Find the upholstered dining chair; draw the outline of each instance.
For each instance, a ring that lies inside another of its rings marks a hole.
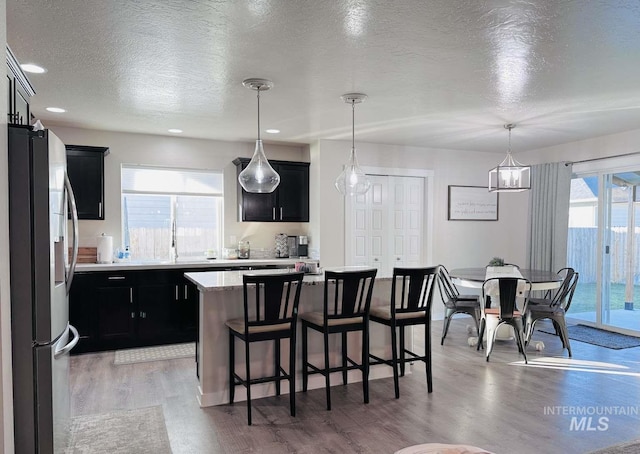
[[[550,319],[553,323],[556,333],[561,339],[563,347],[567,349],[570,358],[572,354],[568,334],[565,315],[571,303],[579,277],[579,273],[575,272],[574,268],[563,268],[557,273],[565,277],[561,285],[553,295],[549,293],[547,298],[530,298],[525,315],[525,342],[527,345],[530,341],[537,321],[543,319]]]
[[[252,425],[251,406],[251,384],[275,382],[276,395],[280,395],[280,381],[289,380],[290,414],[295,417],[296,331],[300,291],[304,272],[294,273],[262,274],[244,274],[243,282],[244,317],[226,321],[229,333],[229,368],[230,404],[234,404],[235,387],[239,385],[245,386],[247,393],[248,425]],[[252,378],[250,367],[250,343],[274,340],[274,375],[268,377]],[[245,374],[244,378],[235,372],[235,338],[245,341]],[[289,339],[289,368],[287,373],[280,364],[280,343],[282,339]]]
[[[381,358],[370,354],[374,361],[370,364],[387,364],[393,368],[395,398],[399,398],[399,389],[398,366],[402,375],[404,375],[406,363],[418,360],[422,361],[426,364],[427,385],[428,393],[432,392],[431,332],[431,310],[435,283],[438,278],[439,266],[420,268],[394,268],[390,300],[390,304],[386,306],[377,306],[371,309],[370,320],[390,327],[392,356],[391,360]],[[424,325],[424,355],[419,355],[405,348],[405,326]],[[398,350],[397,335],[399,329],[400,345]]]
[[[440,265],[438,272],[438,278],[437,280],[439,292],[445,308],[441,341],[442,346],[448,332],[452,317],[457,313],[462,313],[470,315],[473,319],[476,327],[476,332],[479,332],[479,323],[481,316],[479,295],[465,295],[460,293],[451,278],[448,271],[445,266]]]
[[[322,374],[325,379],[326,402],[327,410],[331,410],[330,375],[335,372],[341,372],[343,384],[347,385],[347,374],[349,370],[357,369],[362,372],[364,402],[369,403],[368,377],[369,373],[369,314],[374,282],[378,269],[364,269],[366,270],[325,271],[324,296],[323,312],[307,312],[301,315],[302,327],[303,373],[303,392],[307,391],[309,374]],[[324,353],[324,367],[317,366],[309,362],[308,353],[308,344],[309,328],[322,334]],[[329,334],[341,334],[342,361],[340,366],[331,367],[329,361]],[[356,331],[362,332],[361,359],[360,364],[348,357],[347,334]]]
[[[483,348],[483,339],[485,328],[487,332],[486,360],[488,361],[493,348],[498,327],[504,324],[514,327],[516,341],[519,351],[524,357],[527,363],[523,319],[523,314],[527,304],[527,299],[531,289],[531,282],[523,278],[503,277],[485,279],[482,288],[483,300],[487,301],[487,296],[491,296],[493,302],[499,301],[498,307],[486,307],[481,305],[482,316],[480,326],[477,349]],[[522,302],[523,311],[518,310],[517,304],[519,298]]]

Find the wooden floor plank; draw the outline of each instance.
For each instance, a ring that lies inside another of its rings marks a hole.
[[[413,372],[400,379],[400,400],[393,399],[393,379],[371,380],[370,385],[370,404],[362,403],[362,388],[359,383],[332,387],[332,412],[326,412],[324,389],[297,394],[297,418],[290,417],[288,395],[253,401],[253,427],[246,426],[246,407],[245,403],[200,409],[196,400],[195,362],[189,358],[113,366],[113,352],[78,355],[71,359],[72,415],[81,415],[162,405],[173,453],[390,453],[407,446],[422,443],[457,443],[475,445],[499,453],[581,453],[640,437],[640,352],[640,348],[613,350],[573,341],[573,364],[559,366],[571,369],[523,366],[514,342],[498,341],[488,363],[483,353],[467,345],[469,319],[461,316],[453,321],[444,346],[439,345],[441,322],[433,322],[433,357],[434,393],[427,394],[424,366],[416,362]],[[594,415],[590,426],[571,430],[572,415],[546,414],[558,406],[564,411],[613,411],[620,408],[635,409],[636,415],[608,415],[606,430],[598,430],[598,415]],[[547,348],[539,353],[530,346],[527,352],[531,365],[545,358],[568,358],[558,337],[536,331],[534,340],[543,340]],[[416,331],[416,345],[424,336]],[[580,360],[603,364],[575,364]]]

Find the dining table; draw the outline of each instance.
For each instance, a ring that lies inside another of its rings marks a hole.
[[[449,273],[454,283],[458,286],[479,290],[481,290],[485,281],[489,277],[497,277],[501,274],[505,277],[512,277],[518,274],[531,283],[531,291],[544,291],[559,288],[562,282],[562,277],[556,273],[543,270],[531,269],[527,269],[510,266],[503,267],[486,267],[464,268],[452,269]],[[499,329],[496,335],[496,340],[509,340],[513,339],[513,329],[508,325],[503,325]],[[488,307],[491,303],[491,299],[488,295],[485,304]],[[503,274],[499,271],[504,269]]]
[[[562,282],[562,277],[556,273],[544,270],[517,268],[523,278],[528,280],[532,283],[531,291],[543,290],[544,291],[559,288]],[[481,289],[484,282],[487,276],[487,267],[478,267],[474,268],[464,268],[452,269],[449,274],[456,285],[468,288]]]

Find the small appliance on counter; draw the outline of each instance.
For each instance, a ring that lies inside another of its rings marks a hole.
[[[275,258],[288,258],[290,254],[289,253],[289,249],[288,238],[289,238],[285,233],[275,234]]]
[[[296,236],[289,236],[287,237],[288,245],[288,253],[289,257],[298,257],[298,237]]]
[[[304,235],[302,235],[297,237],[298,239],[298,245],[297,247],[298,257],[303,258],[308,258],[308,236]]]
[[[250,242],[248,241],[239,241],[238,245],[238,249],[237,258],[240,259],[249,259],[250,257]]]

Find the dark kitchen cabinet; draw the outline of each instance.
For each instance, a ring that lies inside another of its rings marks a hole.
[[[273,193],[266,194],[246,193],[238,183],[238,201],[240,209],[239,217],[241,221],[276,222],[309,222],[309,163],[271,160],[269,162],[280,176],[280,184]],[[251,159],[243,158],[238,158],[233,161],[236,166],[238,175],[248,164]]]
[[[35,90],[26,76],[8,46],[6,50],[8,88],[7,109],[8,118],[7,122],[10,124],[27,125],[31,124],[30,99],[35,94]]]
[[[90,351],[95,351],[98,344],[97,323],[97,312],[96,289],[93,274],[75,274],[71,288],[69,298],[69,322],[79,331],[80,341],[72,352],[79,353]]]
[[[79,330],[80,341],[72,353],[79,353],[195,341],[197,336],[198,322],[198,292],[196,287],[182,276],[186,270],[145,270],[141,271],[79,273],[75,276],[69,299],[70,323]]]
[[[179,302],[178,297],[178,287],[174,279],[174,274],[169,271],[155,271],[140,274],[137,289],[137,333],[140,341],[171,341],[179,327],[177,320]]]
[[[195,337],[197,335],[199,316],[199,293],[196,285],[186,279],[181,271],[177,277],[178,312],[179,328],[182,334]]]
[[[99,147],[75,145],[66,145],[67,157],[67,170],[69,177],[75,196],[79,219],[104,220],[104,158],[109,152],[109,148],[105,147]]]
[[[135,290],[135,274],[129,273],[106,274],[96,277],[95,298],[97,302],[97,337],[99,346],[109,346],[107,349],[124,348],[134,342],[136,338],[136,329],[135,325],[136,313],[136,308],[134,296]]]

